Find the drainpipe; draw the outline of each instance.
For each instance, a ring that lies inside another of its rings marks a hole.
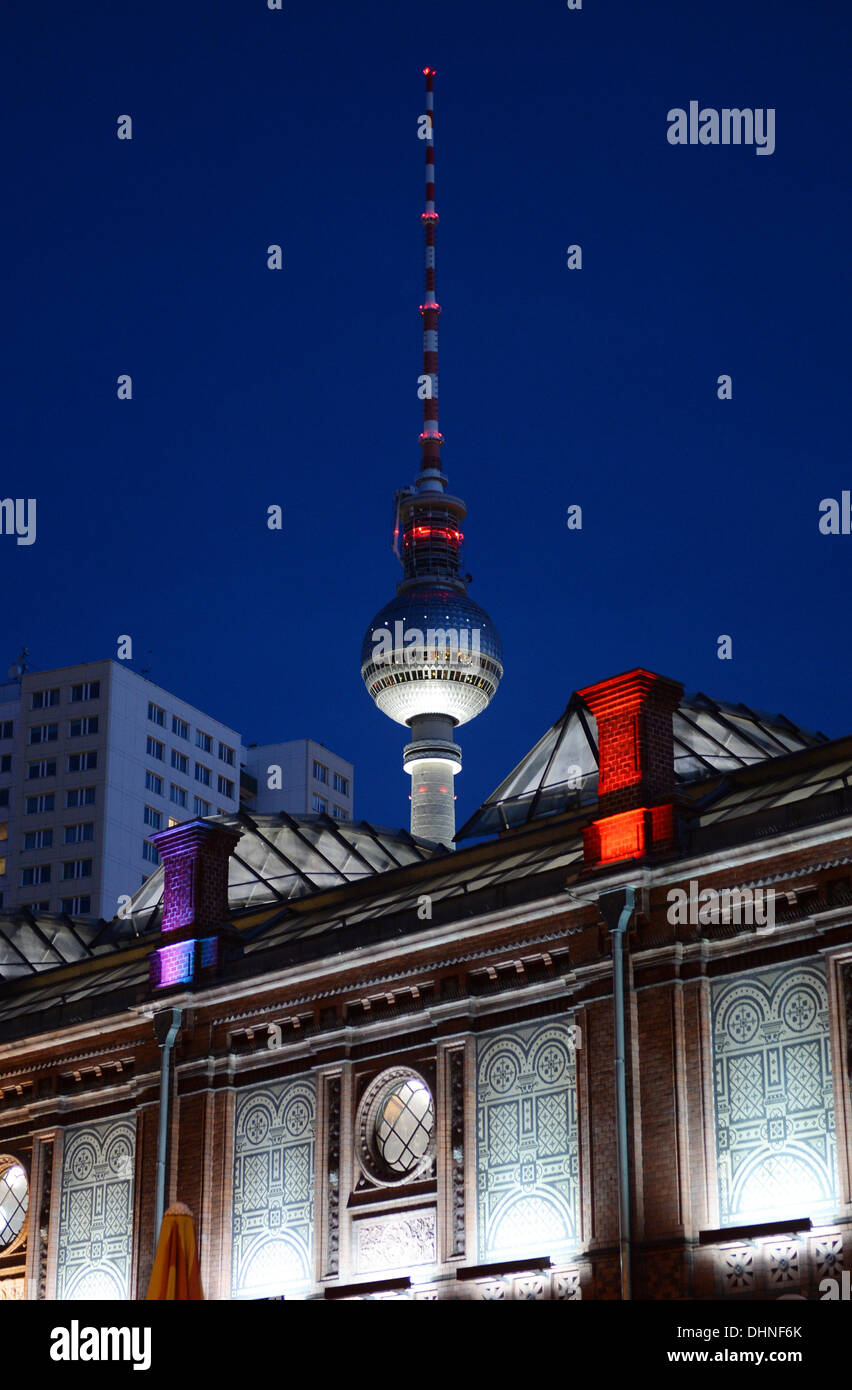
[[[153,1020],[155,1033],[161,1052],[161,1066],[156,1177],[155,1218],[155,1247],[158,1240],[164,1211],[166,1168],[166,1158],[169,1115],[170,1067],[172,1049],[181,1025],[182,1011],[176,1007],[156,1013]]]
[[[625,1043],[624,949],[625,933],[635,907],[635,890],[633,886],[600,896],[599,906],[612,934],[613,971],[614,1045],[617,1152],[617,1164],[621,1292],[622,1300],[632,1300],[631,1265],[631,1210],[629,1180],[627,1106]]]

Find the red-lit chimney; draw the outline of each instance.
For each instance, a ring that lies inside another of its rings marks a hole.
[[[163,860],[164,882],[161,928],[162,945],[151,956],[151,983],[156,988],[190,982],[200,970],[214,968],[218,960],[219,929],[228,919],[229,858],[243,832],[199,818],[149,836]]]
[[[651,850],[668,848],[674,841],[674,755],[672,717],[683,695],[683,684],[642,669],[636,669],[577,692],[596,719],[598,734],[598,819],[584,830],[584,855],[587,866],[643,856]]]

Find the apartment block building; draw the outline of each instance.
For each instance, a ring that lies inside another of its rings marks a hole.
[[[354,813],[354,766],[312,738],[260,745],[250,744],[246,751],[246,771],[258,784],[250,803],[251,809],[261,813],[276,813],[283,810],[290,814],[312,813],[327,814],[337,821],[352,821]]]
[[[192,818],[235,812],[239,807],[242,744],[240,733],[111,658],[47,671],[25,671],[20,680],[0,686],[0,887],[2,908],[113,918],[125,898],[131,897],[160,862],[149,835]]]

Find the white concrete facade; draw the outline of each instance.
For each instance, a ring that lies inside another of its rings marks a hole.
[[[0,856],[2,909],[36,904],[43,910],[113,918],[123,895],[132,895],[159,862],[147,836],[157,829],[197,816],[238,811],[240,802],[240,770],[245,751],[238,732],[112,659],[44,671],[29,671],[17,682],[0,686],[0,736],[0,761]]]

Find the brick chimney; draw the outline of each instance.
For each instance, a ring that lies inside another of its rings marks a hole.
[[[164,866],[164,890],[161,925],[161,945],[153,952],[150,962],[150,980],[154,988],[190,983],[202,973],[213,971],[218,963],[220,930],[228,917],[228,883],[230,855],[241,836],[241,831],[200,819],[196,819],[149,836],[157,848]]]
[[[598,734],[598,819],[584,830],[584,856],[587,867],[622,859],[642,857],[650,851],[670,848],[674,839],[674,754],[672,717],[683,695],[683,684],[642,669],[635,669],[577,692],[596,719]]]

